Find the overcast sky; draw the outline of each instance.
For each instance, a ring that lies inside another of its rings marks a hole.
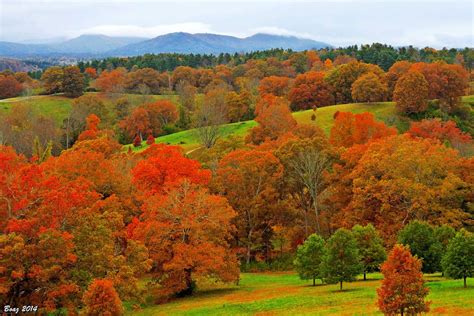
[[[152,37],[171,32],[181,31],[193,33],[205,32],[232,35],[243,37],[259,32],[294,35],[323,41],[336,46],[380,42],[396,45],[407,45],[441,47],[473,47],[473,0],[432,1],[422,0],[411,1],[407,0],[390,1],[374,0],[292,1],[288,0],[272,1],[261,0],[227,1],[192,1],[116,0],[0,0],[0,40],[20,42],[29,41],[42,41],[53,38],[69,38],[83,34],[103,34],[115,36],[133,36]]]

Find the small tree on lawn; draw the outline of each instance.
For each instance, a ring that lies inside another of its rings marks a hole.
[[[386,252],[384,247],[383,242],[379,235],[377,231],[372,224],[366,225],[368,226],[355,225],[352,230],[353,234],[357,241],[359,252],[362,258],[362,262],[364,269],[364,280],[366,280],[366,273],[378,270],[381,264],[385,261],[386,257]]]
[[[471,277],[474,276],[474,235],[462,229],[451,240],[448,245],[446,254],[443,258],[442,263],[443,270],[446,276],[456,279],[464,279],[464,287],[467,287],[467,277]]]
[[[412,254],[415,255],[422,260],[422,269],[423,273],[433,273],[441,270],[442,246],[440,242],[436,239],[433,227],[426,222],[416,221],[412,221],[400,231],[398,240],[400,244],[408,245]]]
[[[294,264],[295,268],[299,275],[301,279],[313,279],[313,286],[315,286],[315,279],[323,279],[322,269],[321,265],[325,254],[325,246],[323,238],[317,234],[311,234],[303,244],[298,247],[296,257]]]
[[[141,142],[142,142],[140,137],[138,136],[140,135],[136,135],[133,141],[133,146],[135,147],[139,147],[141,146]]]
[[[360,256],[356,240],[352,232],[346,229],[338,229],[327,242],[327,253],[324,259],[324,280],[329,283],[340,283],[340,290],[342,290],[343,281],[350,282],[355,280],[358,274],[362,272],[363,268],[360,262],[361,257]]]
[[[378,299],[378,305],[381,311],[386,315],[402,315],[406,314],[411,315],[415,315],[424,312],[428,312],[430,302],[426,302],[425,297],[429,294],[429,289],[425,286],[425,282],[421,270],[421,260],[413,256],[410,252],[409,247],[397,244],[391,251],[387,260],[381,267],[381,271],[384,277],[381,287],[377,289]]]
[[[83,303],[85,304],[84,315],[90,316],[95,315],[103,315],[118,316],[123,314],[122,303],[111,281],[106,279],[95,279],[89,286],[83,297]]]
[[[444,255],[446,253],[448,245],[451,239],[456,235],[456,231],[451,227],[447,225],[440,225],[442,226],[435,227],[434,232],[435,237],[441,245],[441,249],[442,249],[441,253]],[[444,276],[444,271],[442,271],[442,275]]]
[[[146,144],[149,145],[151,145],[155,143],[155,139],[154,139],[153,135],[150,134],[147,138]]]

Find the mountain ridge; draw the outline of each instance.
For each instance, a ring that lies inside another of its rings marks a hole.
[[[241,53],[276,48],[291,49],[297,51],[330,47],[332,46],[326,43],[292,36],[258,33],[244,38],[210,33],[198,33],[194,34],[183,32],[175,32],[158,36],[150,39],[139,37],[115,37],[98,34],[84,34],[72,39],[57,43],[47,44],[35,44],[0,41],[0,56],[18,58],[37,57],[60,56],[95,57],[128,56],[134,56],[148,54],[170,53],[199,54]]]

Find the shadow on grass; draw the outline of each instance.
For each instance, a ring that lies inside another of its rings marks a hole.
[[[355,288],[345,289],[343,288],[342,290],[338,289],[329,291],[332,293],[347,293],[360,291],[363,289],[359,288]]]
[[[191,296],[188,296],[189,299],[191,297],[195,298],[200,297],[198,298],[203,298],[212,297],[217,295],[220,296],[234,293],[235,291],[242,290],[242,289],[237,287],[235,288],[222,288],[212,289],[197,291]]]

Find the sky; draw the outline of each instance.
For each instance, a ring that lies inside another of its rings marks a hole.
[[[469,0],[434,1],[424,0],[370,0],[294,1],[286,0],[272,1],[268,0],[212,1],[187,0],[183,1],[135,0],[0,0],[0,40],[18,42],[44,42],[74,37],[84,34],[103,34],[113,36],[136,36],[149,38],[172,32],[207,33],[223,34],[243,37],[259,33],[291,35],[323,41],[335,46],[342,46],[380,42],[396,46],[413,45],[419,47],[473,47],[474,14],[473,1]]]

